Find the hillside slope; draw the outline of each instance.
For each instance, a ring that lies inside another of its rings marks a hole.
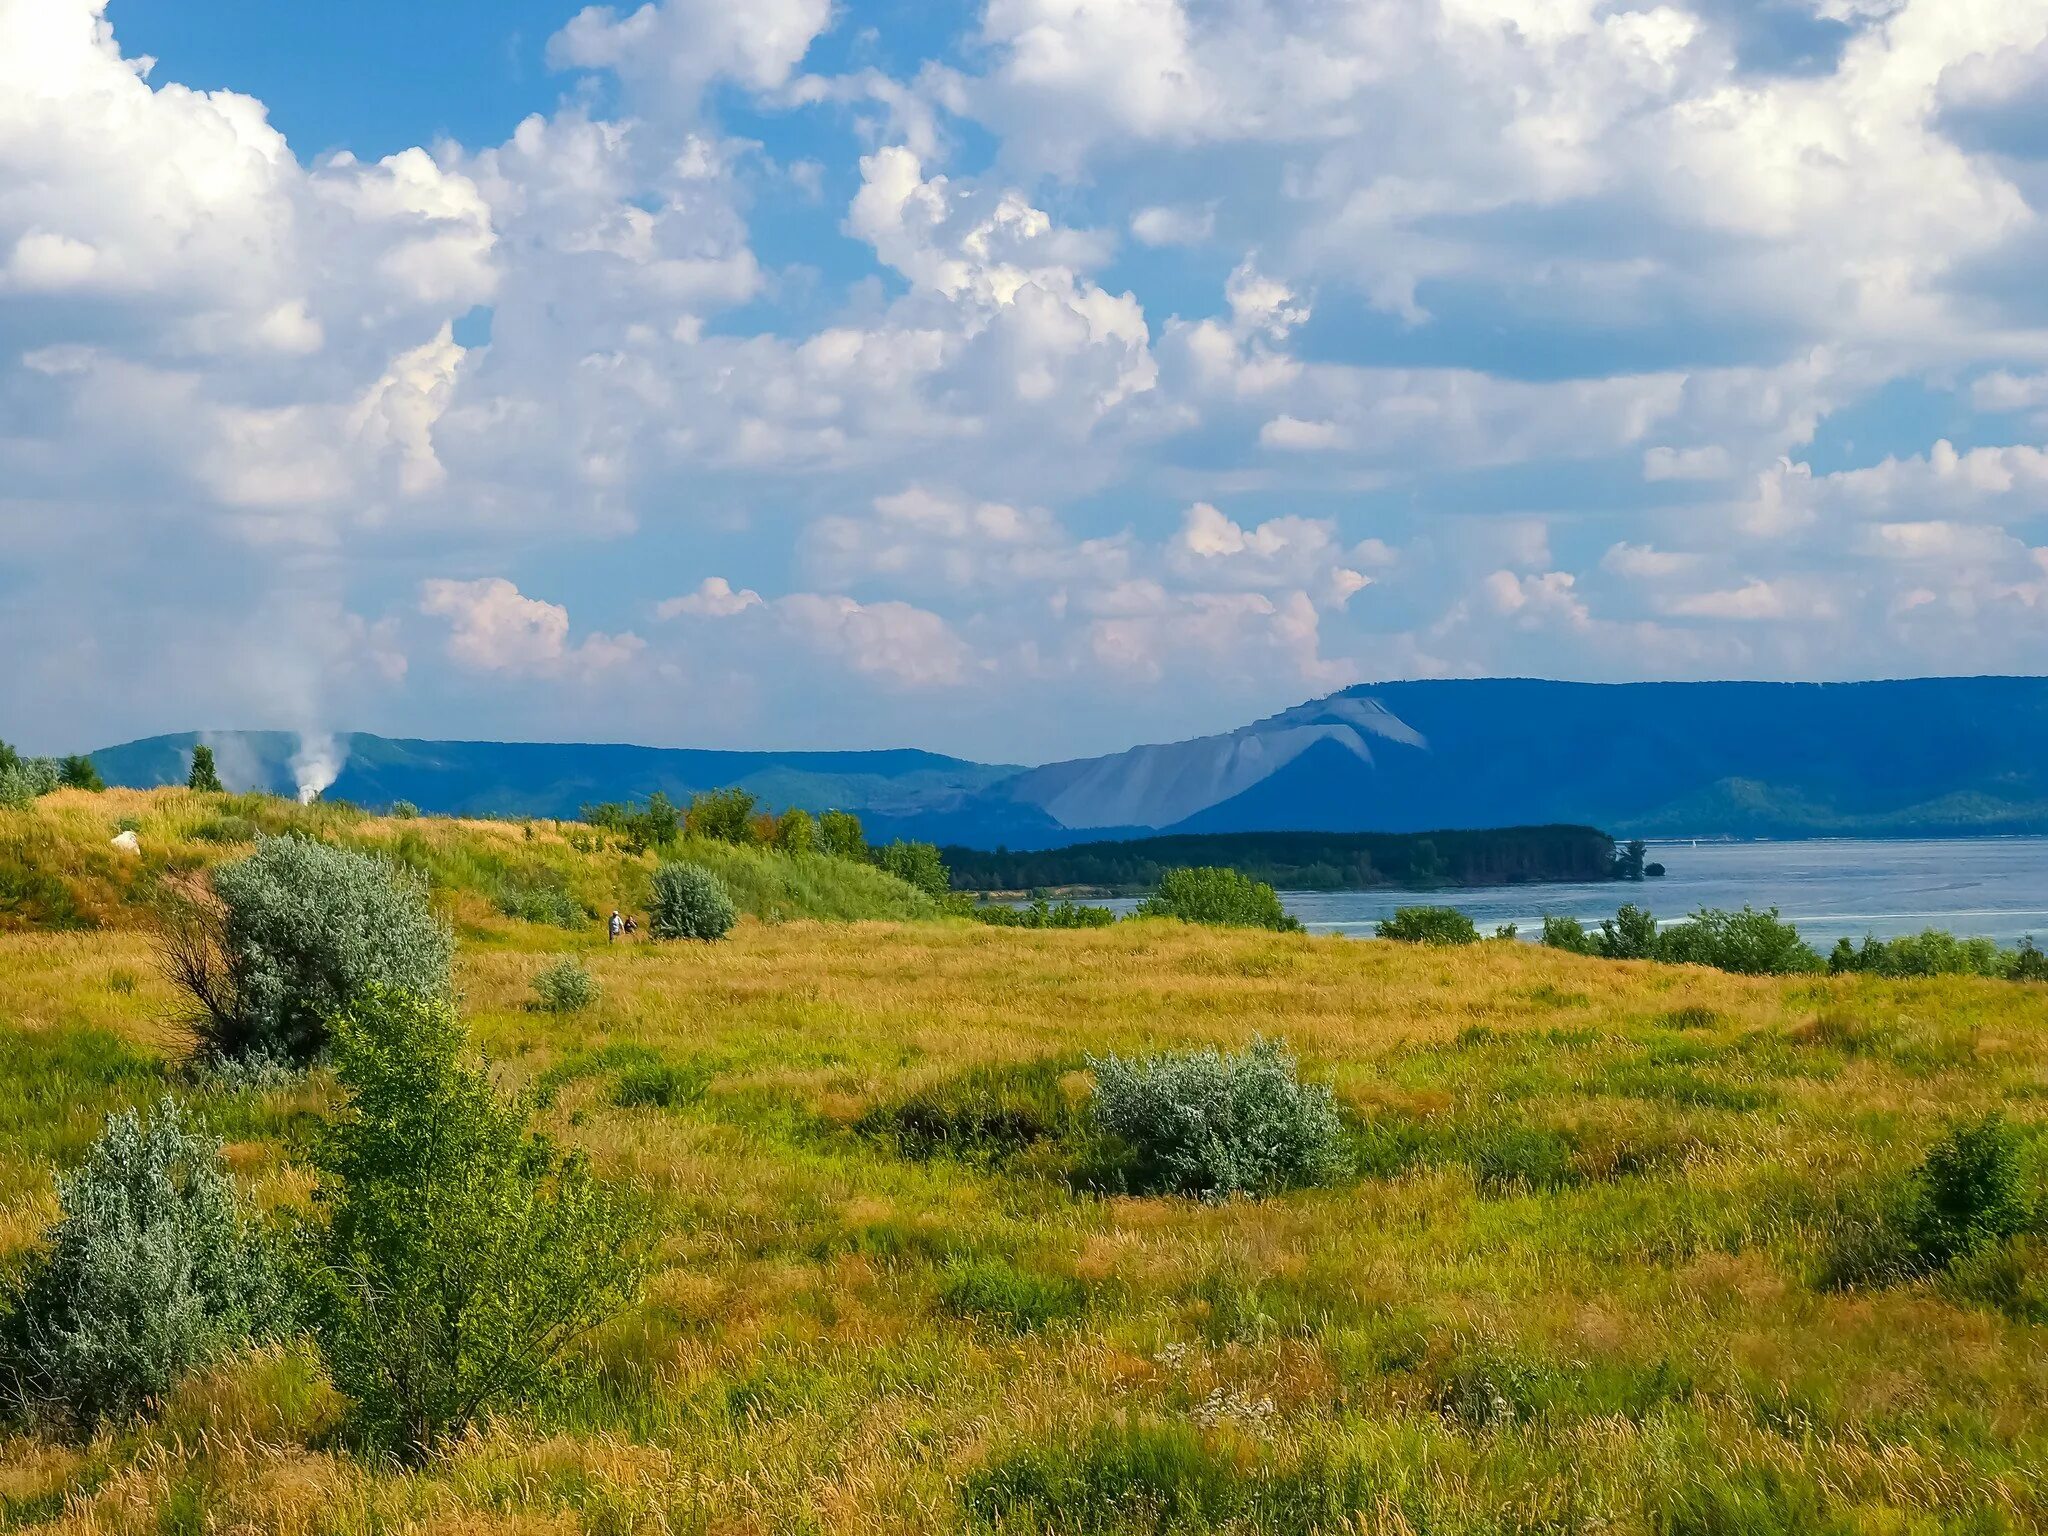
[[[486,936],[523,923],[593,931],[612,909],[643,913],[656,855],[632,852],[598,829],[560,823],[378,817],[335,802],[305,806],[271,795],[199,795],[178,788],[149,791],[58,792],[23,810],[0,809],[0,930],[125,928],[143,925],[156,887],[250,853],[259,834],[296,831],[333,843],[384,853],[426,878],[440,903],[466,933]],[[793,856],[771,849],[686,838],[660,855],[703,864],[721,877],[741,911],[763,919],[906,919],[933,915],[931,899],[878,868],[816,854]],[[135,830],[142,852],[125,855],[110,842],[124,828]]]

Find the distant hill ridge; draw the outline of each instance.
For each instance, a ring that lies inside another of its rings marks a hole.
[[[570,815],[587,802],[743,786],[769,804],[856,810],[876,832],[971,847],[1031,849],[1161,834],[1298,830],[1398,832],[1571,823],[1628,835],[1881,836],[2048,832],[2048,677],[1976,677],[1823,684],[1738,682],[1591,684],[1521,679],[1435,680],[1361,685],[1216,735],[1030,768],[983,764],[921,751],[749,752],[597,745],[412,741],[357,734],[336,739],[347,755],[328,794],[375,807],[403,799],[439,813]],[[284,732],[208,734],[230,783],[291,793],[299,738]],[[109,782],[141,786],[182,780],[196,734],[152,738],[93,754]]]

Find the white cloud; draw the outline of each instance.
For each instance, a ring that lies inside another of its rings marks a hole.
[[[1132,234],[1140,243],[1150,247],[1200,245],[1214,235],[1215,211],[1213,206],[1196,209],[1151,205],[1139,209],[1131,215],[1129,223]]]
[[[657,618],[667,620],[686,616],[729,618],[763,605],[761,594],[751,589],[735,590],[725,577],[706,577],[693,593],[661,601],[655,610]]]
[[[1679,450],[1663,446],[1652,447],[1644,454],[1643,477],[1649,482],[1715,480],[1728,476],[1731,466],[1727,450],[1718,443]]]
[[[1347,445],[1347,436],[1343,428],[1334,422],[1305,421],[1283,414],[1265,423],[1260,429],[1259,442],[1262,447],[1292,451],[1312,451],[1340,449]]]
[[[630,633],[615,635],[591,633],[574,646],[569,645],[570,619],[565,607],[524,596],[514,584],[499,577],[466,581],[434,578],[422,584],[419,609],[423,615],[446,619],[451,627],[447,643],[448,654],[458,665],[472,670],[520,676],[592,675],[630,662],[644,647],[644,642]]]
[[[844,596],[801,593],[779,598],[774,606],[779,619],[815,649],[839,660],[850,670],[896,687],[917,689],[955,687],[966,681],[975,664],[971,651],[941,616],[897,600],[863,604]]]

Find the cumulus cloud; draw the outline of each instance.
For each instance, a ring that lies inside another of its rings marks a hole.
[[[706,577],[693,593],[661,601],[656,608],[657,617],[664,620],[687,616],[730,618],[762,605],[761,594],[751,589],[735,590],[725,577]]]
[[[566,607],[527,597],[514,584],[500,577],[465,581],[433,578],[422,585],[419,608],[422,614],[447,620],[450,627],[445,649],[456,663],[471,670],[521,676],[593,675],[628,662],[644,648],[644,642],[632,634],[589,634],[573,646],[569,643],[570,619]]]

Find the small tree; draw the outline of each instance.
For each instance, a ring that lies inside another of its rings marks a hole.
[[[851,813],[831,809],[819,817],[820,837],[824,851],[830,856],[855,861],[864,861],[867,856],[867,845],[864,830],[858,818]]]
[[[1581,922],[1574,917],[1547,915],[1543,920],[1541,943],[1547,947],[1556,948],[1583,955],[1595,953],[1596,939],[1588,934]]]
[[[1639,882],[1645,877],[1647,846],[1643,840],[1636,839],[1628,842],[1615,853],[1613,864],[1613,874],[1616,879]]]
[[[1658,957],[1658,926],[1651,911],[1632,904],[1623,904],[1613,919],[1602,921],[1599,934],[1593,941],[1597,953],[1607,959],[1646,959]]]
[[[57,1180],[61,1216],[0,1308],[0,1408],[87,1432],[106,1421],[131,1417],[157,1402],[183,1377],[280,1323],[282,1298],[269,1244],[243,1213],[215,1141],[187,1121],[176,1101],[166,1098],[146,1124],[133,1109],[108,1117],[103,1133],[76,1171]]]
[[[1431,906],[1403,907],[1377,925],[1378,938],[1439,946],[1461,946],[1478,942],[1479,936],[1475,925],[1467,915],[1455,908]]]
[[[1229,868],[1185,868],[1166,871],[1154,893],[1139,904],[1134,914],[1141,917],[1170,917],[1193,923],[1261,928],[1279,931],[1300,931],[1300,923],[1286,913],[1272,887]]]
[[[199,792],[222,793],[224,788],[217,771],[214,750],[208,744],[200,743],[194,746],[187,784],[188,789]]]
[[[737,913],[728,891],[712,872],[696,864],[673,862],[661,865],[654,873],[649,913],[649,930],[656,939],[685,939],[713,941],[723,938],[736,922]]]
[[[63,759],[59,766],[59,779],[64,787],[92,792],[104,791],[107,786],[90,756],[72,755]]]
[[[468,1061],[465,1034],[450,1003],[377,988],[335,1021],[333,1059],[345,1107],[319,1145],[317,1199],[328,1215],[318,1246],[314,1335],[333,1382],[350,1401],[349,1423],[363,1441],[416,1465],[491,1409],[532,1403],[562,1379],[577,1341],[632,1301],[647,1267],[646,1224],[637,1212],[592,1177],[582,1159],[562,1155],[527,1129],[525,1112],[497,1096],[481,1068]]]
[[[380,856],[331,847],[294,835],[262,839],[252,857],[214,872],[211,892],[172,900],[161,914],[160,951],[167,973],[199,1006],[192,1023],[203,1054],[228,1059],[268,1056],[303,1064],[318,1058],[326,1044],[329,1015],[353,1005],[379,984],[433,998],[450,992],[453,936],[431,911],[424,883]]]
[[[818,821],[807,811],[794,806],[783,812],[775,824],[774,845],[784,852],[798,855],[812,852],[818,846],[819,836]]]
[[[897,841],[877,851],[876,863],[883,870],[935,899],[946,897],[950,889],[950,876],[936,845],[923,842]]]
[[[699,793],[692,799],[687,816],[687,827],[692,836],[738,844],[750,842],[750,824],[757,797],[737,787]]]

